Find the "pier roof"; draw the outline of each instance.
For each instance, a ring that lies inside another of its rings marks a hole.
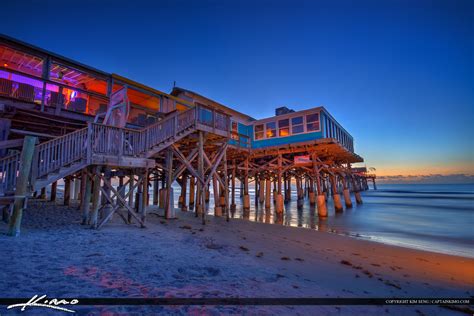
[[[200,98],[210,103],[212,103],[207,105],[212,105],[226,112],[231,114],[242,118],[248,121],[255,121],[256,119],[248,115],[238,111],[228,106],[222,104],[216,101],[190,90],[178,87],[174,87],[171,92],[170,94],[174,96],[178,96],[182,93],[186,94],[190,94],[196,98]]]

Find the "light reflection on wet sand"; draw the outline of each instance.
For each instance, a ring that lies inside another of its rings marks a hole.
[[[316,207],[309,204],[310,200],[306,199],[302,209],[297,208],[296,190],[292,189],[292,200],[285,203],[284,213],[279,217],[275,212],[273,203],[270,209],[266,210],[263,204],[255,203],[255,192],[253,186],[249,188],[250,200],[250,210],[244,212],[238,185],[236,191],[236,211],[231,212],[231,218],[237,218],[265,223],[299,227],[335,233],[391,244],[445,253],[474,257],[472,246],[474,238],[471,228],[474,223],[474,185],[416,185],[379,185],[379,191],[370,190],[362,193],[364,203],[358,206],[353,200],[353,207],[342,212],[335,213],[331,196],[327,200],[328,212],[328,218],[322,218],[318,216]],[[207,206],[208,214],[213,215],[214,204],[212,196]],[[177,202],[179,193],[179,186],[175,192]]]

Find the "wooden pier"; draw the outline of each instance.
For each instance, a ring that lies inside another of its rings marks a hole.
[[[176,203],[181,211],[193,210],[204,225],[211,194],[214,201],[214,215],[229,219],[237,204],[236,199],[241,198],[244,211],[250,208],[249,185],[255,185],[255,202],[270,210],[273,204],[277,215],[282,216],[286,202],[291,200],[292,183],[296,184],[298,208],[303,207],[304,198],[317,207],[318,215],[325,218],[328,213],[326,201],[332,197],[337,213],[353,206],[352,195],[358,204],[362,203],[360,191],[368,189],[367,178],[376,179],[353,169],[351,165],[364,160],[354,152],[353,138],[323,107],[296,112],[288,111],[267,119],[257,120],[189,90],[174,88],[170,95],[116,75],[109,75],[9,38],[0,38],[3,56],[11,56],[0,68],[0,105],[4,135],[0,142],[3,156],[0,160],[0,200],[3,207],[3,219],[9,222],[9,235],[19,235],[22,212],[29,198],[56,200],[58,180],[64,182],[63,203],[68,206],[71,200],[79,200],[84,225],[100,228],[116,215],[126,223],[146,227],[146,216],[150,206],[162,208],[166,219],[176,218]],[[124,127],[109,123],[108,118],[115,113],[114,94],[124,90],[123,112],[117,113],[125,116]],[[30,53],[30,65],[37,64],[41,69],[36,78],[33,70],[15,66],[15,58],[25,58]],[[53,74],[62,79],[71,74],[77,78],[85,78],[76,85],[51,78]],[[14,86],[25,91],[42,92],[26,98],[12,90]],[[103,93],[94,92],[83,82],[95,82],[98,87],[104,85]],[[178,183],[180,188],[179,200],[174,202],[173,183]],[[93,111],[96,98],[108,106],[99,106]],[[59,86],[59,90],[47,92],[53,84]],[[20,57],[15,57],[16,51],[27,51]],[[57,76],[57,69],[70,70]],[[239,184],[241,196],[237,197],[236,191]],[[40,118],[37,124],[26,124]],[[63,100],[70,97],[67,107]]]

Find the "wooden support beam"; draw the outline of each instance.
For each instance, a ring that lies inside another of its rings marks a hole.
[[[41,192],[39,198],[40,199],[45,200],[47,199],[46,188],[47,187],[43,187],[41,190]]]
[[[129,185],[128,205],[128,209],[133,209],[134,203],[134,193],[135,187],[136,187],[134,182],[135,178],[134,177],[133,171],[132,171],[129,177],[128,185]],[[129,211],[128,218],[128,223],[131,223],[132,217],[132,216]]]
[[[143,177],[142,186],[143,187],[142,194],[142,207],[140,211],[140,215],[142,227],[146,226],[145,225],[145,222],[149,200],[148,195],[149,197],[149,173],[148,169],[145,169],[143,173]]]
[[[70,204],[71,185],[71,176],[70,178],[69,176],[64,178],[64,186],[63,203],[65,206],[69,206]]]
[[[261,203],[263,203],[265,199],[265,180],[263,176],[260,176],[259,179],[259,188],[258,193],[259,191],[258,197],[258,201]]]
[[[37,137],[25,136],[22,151],[20,155],[20,165],[15,191],[15,198],[13,206],[13,211],[9,222],[8,235],[16,237],[20,235],[20,230],[23,212],[24,208],[26,208],[26,197],[28,194],[28,182],[30,176]]]
[[[11,140],[1,140],[0,143],[0,150],[2,150],[12,148],[18,148],[22,146],[23,144],[23,139],[15,139]]]
[[[243,203],[243,209],[245,210],[249,210],[250,208],[249,186],[249,157],[247,156],[244,162],[245,169],[244,172],[244,183],[243,188],[244,186]]]
[[[337,184],[336,180],[335,175],[331,173],[329,176],[329,177],[331,184],[332,193],[334,204],[335,210],[338,211],[338,212],[343,210],[343,208],[341,202],[340,196],[337,190]]]
[[[222,209],[220,205],[219,198],[220,195],[219,194],[217,176],[213,174],[212,179],[213,185],[212,183],[213,189],[214,207],[214,214],[219,217],[222,216]]]
[[[105,186],[107,186],[113,194],[113,196],[105,195],[106,199],[112,206],[112,211],[105,216],[102,220],[95,228],[100,228],[110,219],[112,215],[120,206],[124,206],[127,210],[129,214],[138,221],[142,228],[146,226],[143,220],[142,221],[143,216],[139,216],[126,202],[126,198],[132,194],[133,190],[126,193],[125,197],[113,187],[110,181],[106,178],[99,174],[98,173],[98,177],[103,180]],[[142,175],[137,182],[135,186],[139,188],[146,182],[144,179],[145,177]],[[138,204],[143,203],[143,193],[138,195],[142,198],[137,200]],[[117,202],[115,204],[113,201],[114,196],[117,198]],[[105,193],[105,188],[99,188]],[[121,216],[124,220],[124,221],[128,222],[128,220]],[[123,189],[126,187],[124,185]]]
[[[81,177],[75,177],[73,181],[74,185],[73,186],[73,194],[72,196],[73,200],[78,200],[80,198],[81,184]]]
[[[195,201],[195,177],[193,176],[190,177],[189,194],[189,206],[190,208],[194,207]]]
[[[188,210],[187,203],[187,184],[188,176],[186,172],[182,175],[181,192],[181,209],[182,211],[186,211]]]
[[[205,191],[207,185],[208,184],[203,181],[199,179],[204,179],[204,136],[202,130],[197,133],[199,134],[198,153],[198,172],[199,176],[197,177],[198,181],[202,184],[202,191]],[[202,224],[205,225],[205,216],[206,210],[205,212],[205,192],[204,193],[200,195],[200,201]],[[199,189],[198,192],[200,191]]]
[[[98,214],[100,206],[100,179],[99,175],[100,171],[100,167],[96,166],[93,170],[93,182],[92,203],[92,210],[90,219],[90,223],[91,227],[96,229],[98,225]]]
[[[50,201],[54,202],[56,201],[57,191],[57,181],[56,181],[52,183],[51,188],[50,197]]]
[[[84,200],[83,197],[86,187],[86,177],[88,177],[87,172],[85,167],[82,171],[81,169],[81,182],[80,191],[78,197],[80,201],[79,206],[79,210],[81,210],[83,205],[82,205]],[[90,200],[89,201],[90,203]]]
[[[159,194],[159,182],[158,177],[155,176],[154,180],[153,181],[153,205],[158,205],[159,199],[158,200]]]
[[[166,155],[166,189],[165,212],[165,218],[170,219],[175,218],[174,204],[172,183],[173,181],[173,151],[179,155],[182,153],[178,150],[173,147],[167,150]],[[182,162],[186,162],[184,156]]]
[[[213,175],[216,173],[218,181],[222,184],[220,185],[224,185],[224,183],[220,178],[216,171],[221,162],[223,157],[226,152],[228,144],[226,143],[219,149],[218,153],[212,163],[213,163],[210,173],[208,175],[207,180],[206,178],[204,184],[207,188],[211,180]],[[203,150],[203,159],[206,158],[209,164],[210,163],[211,164],[210,160],[207,157]]]
[[[173,145],[172,148],[175,155],[179,160],[182,164],[173,175],[173,182],[177,180],[180,175],[186,170],[194,176],[196,177],[198,173],[194,168],[192,165],[192,161],[197,157],[197,154],[198,148],[193,149],[186,158],[176,145]]]
[[[176,145],[177,144],[173,144],[171,147],[172,151],[181,162],[182,163],[185,165],[187,170],[201,182],[204,183],[204,179],[200,176],[198,170],[197,172],[191,164],[191,163],[183,154]],[[173,176],[171,176],[171,180],[173,180]]]
[[[271,180],[268,176],[266,180],[265,178],[265,209],[268,210],[270,209],[271,205]]]
[[[231,191],[231,202],[230,209],[231,211],[235,211],[236,210],[235,197],[235,193],[236,185],[235,181],[236,175],[236,164],[234,159],[232,162],[232,166]]]
[[[225,200],[224,205],[226,217],[226,221],[229,222],[230,218],[229,211],[229,183],[228,179],[227,160],[227,146],[223,157],[223,170],[224,168],[223,174],[225,186],[224,187],[224,193],[223,195]]]
[[[203,210],[202,207],[202,196],[201,198],[202,192],[202,184],[200,181],[196,181],[197,188],[196,193],[195,212],[195,217],[198,217]]]
[[[91,191],[92,183],[92,179],[88,176],[87,172],[83,172],[82,183],[83,191],[82,189],[81,196],[81,201],[82,221],[81,225],[85,225],[89,223],[90,209]]]
[[[108,185],[106,185],[105,180],[104,179],[103,185],[101,191],[102,192],[101,197],[101,201],[103,212],[106,217],[111,211],[113,214],[112,210],[112,206],[108,199],[111,195],[111,191]],[[105,167],[104,170],[104,176],[100,178],[105,179],[110,182],[112,178],[112,173],[110,167]]]

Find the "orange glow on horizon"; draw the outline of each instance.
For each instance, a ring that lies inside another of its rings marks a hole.
[[[464,162],[459,162],[451,164],[435,164],[437,163],[413,164],[384,164],[377,166],[377,163],[366,163],[367,168],[372,167],[376,168],[375,174],[378,176],[424,176],[437,174],[442,175],[463,174],[470,175],[474,175],[474,163],[469,161]]]

